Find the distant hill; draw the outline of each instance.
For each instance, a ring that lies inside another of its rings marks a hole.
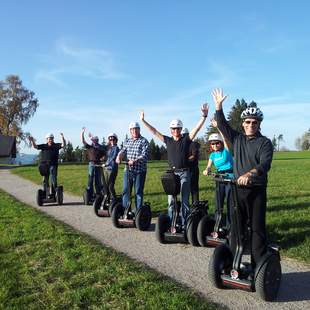
[[[15,163],[18,164],[24,165],[27,164],[34,164],[37,159],[38,155],[33,154],[17,153],[16,156]]]

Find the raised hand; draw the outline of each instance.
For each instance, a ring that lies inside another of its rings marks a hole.
[[[216,106],[216,109],[220,109],[222,108],[222,104],[227,97],[228,96],[223,94],[223,90],[219,88],[217,88],[213,90],[212,95],[214,101]]]
[[[201,106],[201,110],[203,117],[207,117],[208,115],[209,107],[207,103],[206,103]]]
[[[143,121],[144,119],[144,115],[145,117],[144,112],[144,110],[141,110],[140,115],[140,120]]]

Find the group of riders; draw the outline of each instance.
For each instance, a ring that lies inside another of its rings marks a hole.
[[[243,132],[238,132],[230,126],[223,113],[222,105],[226,98],[221,89],[214,89],[212,95],[215,105],[215,114],[210,124],[217,129],[217,133],[210,134],[208,138],[211,152],[203,175],[210,175],[213,164],[217,172],[228,175],[236,180],[238,203],[241,209],[241,222],[245,223],[249,221],[251,228],[251,260],[254,267],[267,250],[267,243],[265,222],[267,198],[266,196],[267,174],[271,166],[273,151],[273,147],[271,141],[260,133],[260,125],[263,119],[263,114],[258,107],[249,105],[241,114]],[[89,134],[90,144],[85,140],[86,127],[82,127],[81,140],[87,151],[89,161],[88,170],[88,184],[87,188],[94,196],[93,183],[97,194],[103,191],[109,195],[111,200],[116,199],[115,182],[118,172],[118,165],[125,160],[126,166],[124,170],[122,203],[124,208],[128,205],[130,192],[129,187],[133,185],[135,192],[135,205],[137,210],[142,207],[144,187],[147,170],[148,151],[149,143],[140,133],[141,128],[139,122],[131,122],[129,126],[130,136],[124,143],[121,149],[117,146],[118,137],[114,132],[108,135],[107,145],[101,145],[97,136]],[[198,162],[199,156],[199,144],[193,140],[206,121],[209,109],[208,105],[204,104],[201,108],[201,115],[195,127],[190,131],[183,127],[182,121],[178,119],[172,120],[169,125],[170,135],[163,135],[145,119],[145,111],[140,112],[140,121],[150,132],[166,145],[169,168],[180,178],[180,192],[182,225],[186,225],[186,220],[190,211],[190,195],[192,195],[192,203],[198,202],[199,198],[198,180],[199,176]],[[62,133],[61,135],[62,143],[54,143],[54,137],[51,133],[46,136],[47,143],[37,145],[33,137],[29,137],[33,147],[41,151],[41,161],[49,161],[49,173],[51,177],[51,195],[55,195],[55,190],[57,186],[57,171],[59,150],[67,145]],[[231,218],[231,190],[229,184],[221,184],[216,192],[216,206],[217,210],[224,204],[225,198],[227,203],[226,222],[230,226]],[[172,205],[172,196],[168,196],[168,212],[171,217]]]

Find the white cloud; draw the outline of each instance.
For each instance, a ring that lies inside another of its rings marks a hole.
[[[112,53],[103,49],[96,49],[81,47],[77,47],[69,43],[65,40],[59,40],[55,45],[54,51],[47,55],[40,55],[41,62],[45,66],[36,72],[35,76],[36,80],[46,80],[54,83],[59,86],[66,87],[65,76],[77,76],[86,77],[94,79],[111,80],[121,80],[129,77],[129,75],[121,71]]]

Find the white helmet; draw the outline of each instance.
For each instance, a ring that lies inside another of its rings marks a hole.
[[[140,126],[138,122],[131,122],[129,125],[129,129],[138,128],[140,128]]]
[[[241,119],[252,118],[259,120],[257,121],[262,121],[264,117],[262,112],[256,105],[256,103],[252,102],[254,103],[250,103],[248,107],[241,113]]]
[[[51,133],[47,133],[45,137],[46,139],[50,138],[54,139],[54,135]]]
[[[182,128],[183,126],[183,125],[182,121],[178,119],[175,119],[171,121],[169,127],[172,128]]]
[[[183,128],[181,132],[181,134],[188,134],[189,132],[190,131],[186,128]]]
[[[107,137],[109,138],[112,137],[116,138],[118,141],[118,136],[114,133],[109,133]]]
[[[223,139],[221,135],[217,133],[214,133],[210,135],[208,139],[209,143],[211,141],[219,141],[223,142]]]

